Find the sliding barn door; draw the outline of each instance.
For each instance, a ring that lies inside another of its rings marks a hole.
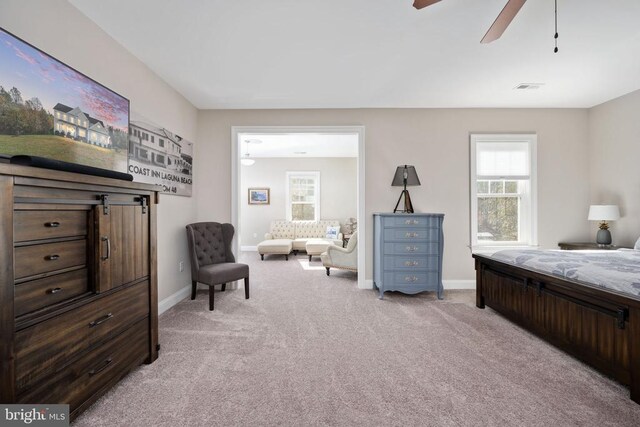
[[[96,256],[96,292],[100,293],[149,276],[149,216],[147,207],[134,205],[119,205],[111,204],[106,210],[104,206],[95,206],[94,217],[96,221],[96,244],[98,248]]]

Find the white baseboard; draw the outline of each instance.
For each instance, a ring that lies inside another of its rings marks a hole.
[[[443,288],[447,290],[453,290],[472,289],[476,289],[476,280],[443,280]]]
[[[190,296],[191,289],[191,285],[188,285],[166,298],[159,302],[158,307],[158,313],[159,315],[163,313],[175,305],[179,302]]]
[[[241,246],[240,249],[242,251],[248,251],[257,252],[257,246]]]
[[[364,287],[360,288],[363,289],[372,289],[374,288],[373,281],[372,279],[365,279],[364,282]]]

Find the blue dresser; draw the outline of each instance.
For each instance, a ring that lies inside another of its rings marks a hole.
[[[379,290],[381,300],[385,291],[398,291],[409,294],[413,294],[425,291],[437,291],[438,298],[442,299],[442,267],[444,236],[442,227],[445,214],[424,214],[374,213],[374,248],[373,252],[374,268],[374,284]]]

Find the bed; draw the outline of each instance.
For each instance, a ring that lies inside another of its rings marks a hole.
[[[629,386],[631,399],[640,405],[640,250],[600,251],[572,251],[510,250],[497,252],[491,256],[474,254],[477,281],[476,304],[478,308],[490,307],[502,315],[621,383]]]

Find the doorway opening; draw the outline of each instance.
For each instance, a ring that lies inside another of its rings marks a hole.
[[[366,231],[365,216],[364,126],[287,127],[283,126],[242,126],[232,128],[232,222],[237,231],[232,248],[237,255],[241,251],[254,251],[258,258],[257,245],[269,234],[272,221],[280,221],[320,225],[324,229],[326,224],[337,225],[346,245],[349,230],[357,225],[357,256],[358,288],[367,288],[364,275]],[[320,256],[312,251],[310,261],[306,257],[295,257],[306,269],[324,269]],[[302,251],[299,245],[292,253]],[[337,237],[333,243],[339,245]]]

